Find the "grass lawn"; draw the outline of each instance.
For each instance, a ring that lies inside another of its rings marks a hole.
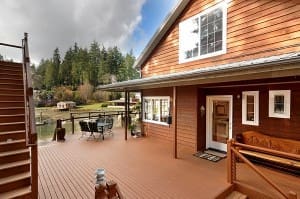
[[[101,104],[103,103],[93,103],[95,104],[81,105],[77,106],[77,109],[75,109],[79,111],[84,110],[97,110],[101,109]]]

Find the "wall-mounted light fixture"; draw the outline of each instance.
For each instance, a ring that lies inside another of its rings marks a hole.
[[[202,118],[205,114],[205,107],[202,105],[201,104],[200,111],[201,116]]]
[[[237,99],[240,99],[241,95],[240,97],[240,94],[237,94]]]

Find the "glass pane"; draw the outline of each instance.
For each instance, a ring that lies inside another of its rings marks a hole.
[[[201,50],[200,54],[202,55],[207,54],[207,45],[203,45],[201,46]]]
[[[223,9],[219,8],[214,11],[215,19],[215,20],[222,19],[222,10]]]
[[[201,26],[204,25],[208,24],[207,23],[207,15],[203,15],[202,17],[201,15]]]
[[[223,30],[222,29],[222,20],[217,20],[219,21],[215,21],[214,30],[216,32]]]
[[[156,99],[154,99],[153,102],[153,116],[152,120],[157,121],[159,121],[159,114],[160,108],[159,110],[160,104],[160,100]]]
[[[161,120],[159,121],[163,122],[167,122],[167,118],[169,114],[169,105],[168,100],[164,99],[162,99],[161,102]]]
[[[206,45],[208,43],[207,39],[208,41],[208,37],[207,36],[202,38],[201,39],[201,45]]]
[[[246,113],[247,115],[246,114],[247,121],[254,121],[254,96],[252,95],[247,95],[247,109]]]
[[[208,26],[206,25],[204,26],[202,26],[201,29],[201,37],[203,37],[207,36],[208,32]]]
[[[211,11],[208,15],[208,23],[210,23],[214,21],[214,13],[212,12]]]
[[[215,42],[215,52],[221,50],[222,50],[222,40]]]
[[[208,36],[208,43],[213,43],[214,41],[214,33],[210,34]]]
[[[274,98],[274,112],[277,113],[284,113],[284,96],[282,95],[275,95]]]
[[[215,41],[219,41],[222,40],[222,32],[220,31],[221,32],[216,32],[215,35]]]
[[[214,52],[214,43],[210,43],[209,45],[208,43],[208,53],[210,53]]]
[[[213,137],[212,135],[213,141],[224,143],[228,140],[229,134],[229,102],[227,101],[219,101],[215,100],[214,102],[213,100]]]
[[[208,34],[215,32],[214,31],[214,23],[209,23],[208,26]]]

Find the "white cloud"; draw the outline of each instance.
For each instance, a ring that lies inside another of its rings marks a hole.
[[[33,61],[38,63],[41,58],[49,58],[57,46],[63,52],[77,41],[81,46],[86,47],[94,40],[104,44],[106,46],[112,46],[117,45],[123,50],[128,48],[128,40],[132,35],[135,29],[142,19],[141,10],[145,0],[62,0],[50,0],[46,1],[36,0],[28,0],[24,1],[14,0],[2,0],[0,10],[0,42],[16,44],[21,44],[21,40],[24,32],[28,32],[29,36],[30,54]],[[7,57],[17,58],[21,56],[16,56],[16,52],[5,48],[5,53]],[[0,48],[0,53],[4,55],[3,48]]]

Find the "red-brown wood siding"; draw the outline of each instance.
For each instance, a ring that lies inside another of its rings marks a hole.
[[[300,83],[293,83],[289,84],[276,84],[272,85],[250,86],[242,86],[230,88],[217,88],[205,89],[205,95],[233,95],[233,136],[234,136],[245,131],[252,130],[258,131],[268,135],[272,135],[278,137],[300,140],[300,88]],[[291,90],[290,119],[277,118],[273,118],[268,116],[269,99],[269,90]],[[243,91],[259,91],[259,126],[245,125],[242,124],[242,100],[241,96]],[[237,95],[241,95],[238,100]]]
[[[178,142],[179,146],[183,146],[193,150],[194,151],[196,151],[197,129],[197,121],[198,123],[197,113],[198,107],[197,109],[198,104],[197,99],[197,88],[195,87],[178,87],[177,106],[177,126]]]
[[[177,133],[178,147],[185,148],[190,149],[188,150],[196,151],[197,129],[197,87],[179,87],[177,93],[177,125]],[[174,137],[174,131],[173,125],[168,126],[156,124],[148,122],[142,123],[147,130],[147,135],[157,137],[169,141],[173,141]],[[172,106],[172,88],[165,88],[161,89],[151,89],[143,91],[143,97],[150,96],[170,96],[171,100],[171,108]]]
[[[179,32],[178,23],[213,6],[220,2],[220,0],[192,0],[161,41],[146,61],[142,66],[142,77],[148,77],[158,75],[190,70],[199,68],[231,63],[276,55],[300,51],[300,5],[299,0],[284,0],[280,1],[266,0],[232,0],[228,2],[227,31],[227,53],[222,55],[207,58],[181,64],[178,63],[178,36]]]

